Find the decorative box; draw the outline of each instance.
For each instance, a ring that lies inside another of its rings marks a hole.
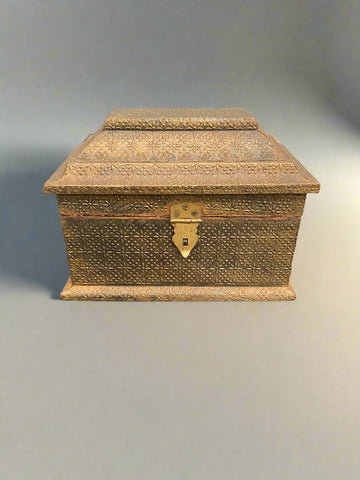
[[[62,299],[75,300],[294,300],[295,294],[289,283],[292,261],[306,194],[319,191],[319,183],[289,152],[274,136],[263,131],[254,116],[245,109],[116,109],[111,112],[100,129],[87,137],[45,183],[44,191],[57,196],[71,276],[61,294]]]

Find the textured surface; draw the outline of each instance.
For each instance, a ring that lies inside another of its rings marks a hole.
[[[169,204],[189,201],[189,196],[184,195],[85,195],[58,195],[57,197],[60,214],[64,215],[109,216],[162,216],[170,217]],[[201,204],[201,208],[204,215],[221,216],[234,216],[238,215],[247,216],[251,215],[274,216],[284,216],[288,215],[297,216],[302,216],[305,199],[305,195],[299,194],[277,195],[270,194],[266,195],[204,195],[190,196],[193,202]]]
[[[188,162],[285,162],[289,160],[277,146],[276,142],[260,130],[242,131],[217,130],[169,131],[161,131],[103,130],[95,135],[92,139],[83,149],[77,158],[76,163],[101,162],[111,162],[130,163],[141,162],[150,163],[177,162],[181,163]]]
[[[299,224],[305,200],[305,195],[210,195],[196,196],[176,195],[57,195],[72,280],[74,285],[150,285],[245,286],[288,285]],[[170,221],[170,205],[195,202],[202,211],[203,221],[198,227],[199,240],[188,258],[183,259],[172,240],[174,231]],[[86,290],[89,299],[91,290]]]
[[[284,285],[288,283],[299,224],[299,218],[280,219],[255,219],[247,220],[234,217],[230,219],[205,219],[198,227],[199,241],[187,259],[183,258],[172,241],[173,229],[168,219],[131,219],[109,218],[105,219],[65,218],[62,221],[72,280],[74,284],[91,285],[273,285]]]
[[[287,0],[217,1],[122,0],[63,2],[4,0],[1,4],[2,65],[0,189],[1,205],[0,239],[1,409],[0,480],[163,480],[359,480],[360,396],[360,248],[360,132],[346,115],[346,103],[359,119],[360,1],[291,2]],[[265,129],[273,131],[322,183],[321,195],[308,195],[298,238],[291,281],[297,293],[296,302],[151,302],[63,302],[58,298],[69,274],[55,198],[41,194],[42,184],[80,140],[97,127],[113,105],[233,105],[235,101],[255,112]],[[341,107],[340,115],[330,107],[329,101]]]
[[[215,130],[238,129],[256,129],[258,125],[256,119],[250,112],[245,109],[237,108],[212,109],[196,108],[155,108],[151,109],[145,108],[137,108],[133,109],[114,109],[105,120],[104,125],[104,129],[120,129],[161,130],[187,130],[206,129]]]
[[[126,193],[156,194],[205,193],[306,193],[319,191],[319,183],[290,153],[276,138],[260,129],[250,113],[241,109],[232,109],[230,118],[223,109],[144,109],[137,111],[119,109],[109,115],[104,126],[80,144],[44,185],[45,193]],[[238,130],[242,125],[246,127],[251,122],[251,129]]]
[[[57,193],[72,283],[76,285],[249,286],[284,286],[288,284],[299,225],[306,193],[319,190],[319,184],[276,138],[260,129],[255,118],[244,109],[119,109],[112,111],[101,128],[79,145],[46,183],[43,191]],[[196,195],[185,200],[197,203],[205,218],[196,233],[174,231],[169,221],[170,205],[182,200],[189,192]],[[182,258],[172,242],[174,237],[180,247],[185,239],[193,248],[190,257]]]
[[[120,301],[287,301],[295,299],[295,293],[290,285],[281,287],[202,287],[174,286],[170,287],[148,286],[127,287],[125,286],[82,286],[72,285],[70,278],[61,293],[62,300],[96,300],[105,301],[109,300]]]

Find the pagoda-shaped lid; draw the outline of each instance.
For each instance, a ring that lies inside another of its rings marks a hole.
[[[137,193],[141,194],[184,193],[204,194],[225,193],[230,194],[253,193],[306,193],[319,191],[319,183],[286,149],[275,137],[259,128],[256,118],[247,110],[238,108],[210,109],[116,109],[111,112],[100,129],[76,148],[45,184],[44,191],[48,193]]]

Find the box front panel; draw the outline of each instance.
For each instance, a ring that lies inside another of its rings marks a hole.
[[[58,198],[72,281],[74,285],[159,285],[246,286],[287,285],[302,211],[305,195],[248,195],[234,196],[230,195],[192,196],[104,196],[59,195]],[[172,241],[174,231],[169,218],[169,205],[181,201],[197,202],[202,207],[203,219],[198,228],[199,240],[187,258],[183,258]]]

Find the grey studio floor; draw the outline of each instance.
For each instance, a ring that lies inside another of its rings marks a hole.
[[[6,65],[14,76],[8,78],[7,113],[1,112],[4,123],[0,168],[1,236],[0,290],[1,366],[0,478],[6,480],[113,480],[117,479],[180,480],[358,480],[360,476],[360,160],[360,126],[330,94],[325,76],[319,75],[307,82],[295,74],[286,75],[286,65],[251,78],[267,57],[245,56],[246,73],[231,60],[204,59],[200,42],[190,53],[189,63],[180,56],[170,64],[166,79],[156,85],[157,72],[143,66],[141,79],[127,55],[120,53],[125,70],[109,68],[111,61],[95,48],[88,53],[85,40],[97,42],[96,27],[113,15],[96,16],[95,2],[89,2],[92,24],[86,28],[77,9],[70,25],[39,2],[29,2],[35,9],[14,2],[5,19],[19,18],[19,10],[26,9],[18,27],[17,40],[7,49],[17,49],[18,59]],[[106,302],[63,302],[58,296],[69,275],[55,197],[42,194],[42,184],[80,141],[99,126],[113,106],[160,106],[245,106],[258,117],[260,125],[284,143],[321,183],[320,194],[307,196],[290,280],[297,294],[296,302],[136,303]],[[160,20],[155,20],[155,31],[127,44],[138,63],[147,61],[146,38],[166,57],[154,56],[155,68],[178,52],[176,42],[162,46]],[[204,12],[207,23],[196,25],[205,36],[215,22],[223,22],[216,35],[229,35],[221,47],[241,56],[231,38],[237,35],[235,27],[227,34],[227,17],[221,17],[220,7],[212,5],[212,14]],[[128,7],[118,26],[136,33],[135,26],[149,14],[144,2],[123,2]],[[92,28],[76,45],[86,62],[72,71],[66,59],[73,54],[65,38],[77,39],[79,29]],[[180,23],[196,21],[179,6]],[[183,38],[176,21],[170,21],[176,40]],[[87,79],[101,69],[104,83]],[[37,32],[27,46],[31,22],[36,24]],[[26,64],[22,47],[35,55]],[[266,36],[261,36],[257,48],[266,48]],[[268,48],[272,49],[284,41],[280,35]],[[181,73],[180,66],[189,67],[187,75]],[[276,21],[268,32],[279,31]],[[180,62],[176,76],[170,69]],[[186,45],[196,45],[194,34]],[[97,65],[90,67],[91,59],[97,58]],[[200,71],[192,67],[198,58]],[[33,77],[33,61],[39,70]],[[117,28],[106,34],[116,37]],[[231,72],[223,76],[223,65]],[[313,60],[314,71],[320,65]]]

